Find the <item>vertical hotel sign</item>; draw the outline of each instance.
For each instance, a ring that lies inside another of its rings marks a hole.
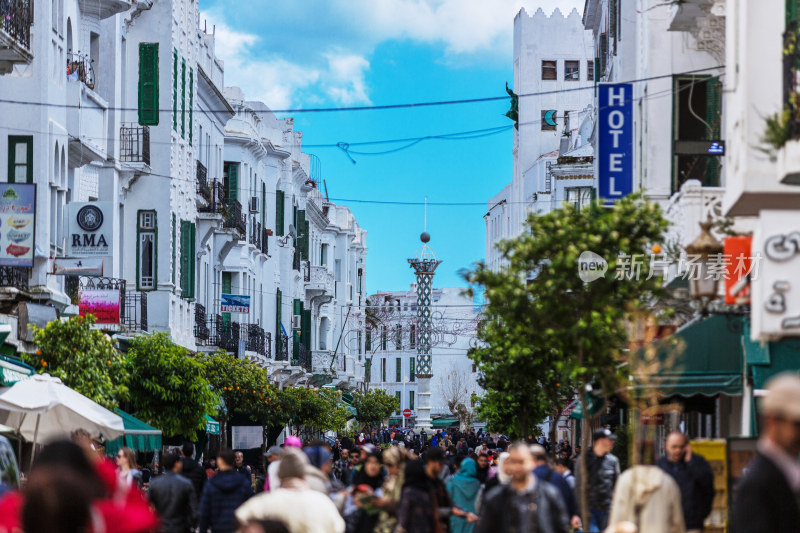
[[[633,192],[633,84],[599,84],[598,90],[598,194],[605,204],[611,203]]]
[[[32,267],[34,260],[35,219],[35,208],[36,184],[1,183],[0,188],[0,266]]]

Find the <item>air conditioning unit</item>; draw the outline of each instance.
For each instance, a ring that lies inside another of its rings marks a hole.
[[[259,211],[259,198],[256,196],[254,196],[250,198],[249,209],[250,213],[258,213]]]
[[[301,329],[302,320],[301,319],[301,315],[293,315],[292,318],[292,329]]]

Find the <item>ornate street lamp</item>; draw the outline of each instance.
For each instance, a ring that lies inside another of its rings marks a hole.
[[[713,264],[716,268],[720,268],[724,247],[710,232],[713,223],[710,214],[706,222],[700,222],[701,232],[695,240],[684,249],[690,257],[690,264],[692,264],[692,257],[696,258],[698,268],[689,279],[690,285],[690,294],[694,300],[709,300],[717,297],[717,286],[720,276],[711,272]],[[716,263],[712,263],[712,257]]]

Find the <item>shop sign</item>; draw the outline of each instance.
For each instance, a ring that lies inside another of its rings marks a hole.
[[[79,289],[79,316],[85,316],[92,313],[97,319],[97,324],[120,324],[120,293],[119,289]]]
[[[67,255],[71,257],[95,257],[110,256],[112,251],[113,227],[113,202],[78,202],[68,204],[68,230]]]
[[[633,172],[634,168],[633,151],[633,85],[629,83],[621,84],[598,84],[598,193],[605,203],[611,203],[633,192]]]
[[[35,225],[35,212],[36,184],[1,183],[0,188],[0,266],[32,267],[34,259]]]
[[[221,296],[221,312],[226,313],[236,313],[249,314],[250,304],[250,296],[245,295],[225,294],[224,292]]]

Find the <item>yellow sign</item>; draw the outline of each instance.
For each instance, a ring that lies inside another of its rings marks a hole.
[[[722,533],[726,531],[726,525],[728,521],[727,467],[726,458],[726,441],[719,439],[700,439],[691,441],[692,453],[704,457],[709,463],[714,475],[714,481],[715,495],[711,513],[706,520],[704,533]]]

